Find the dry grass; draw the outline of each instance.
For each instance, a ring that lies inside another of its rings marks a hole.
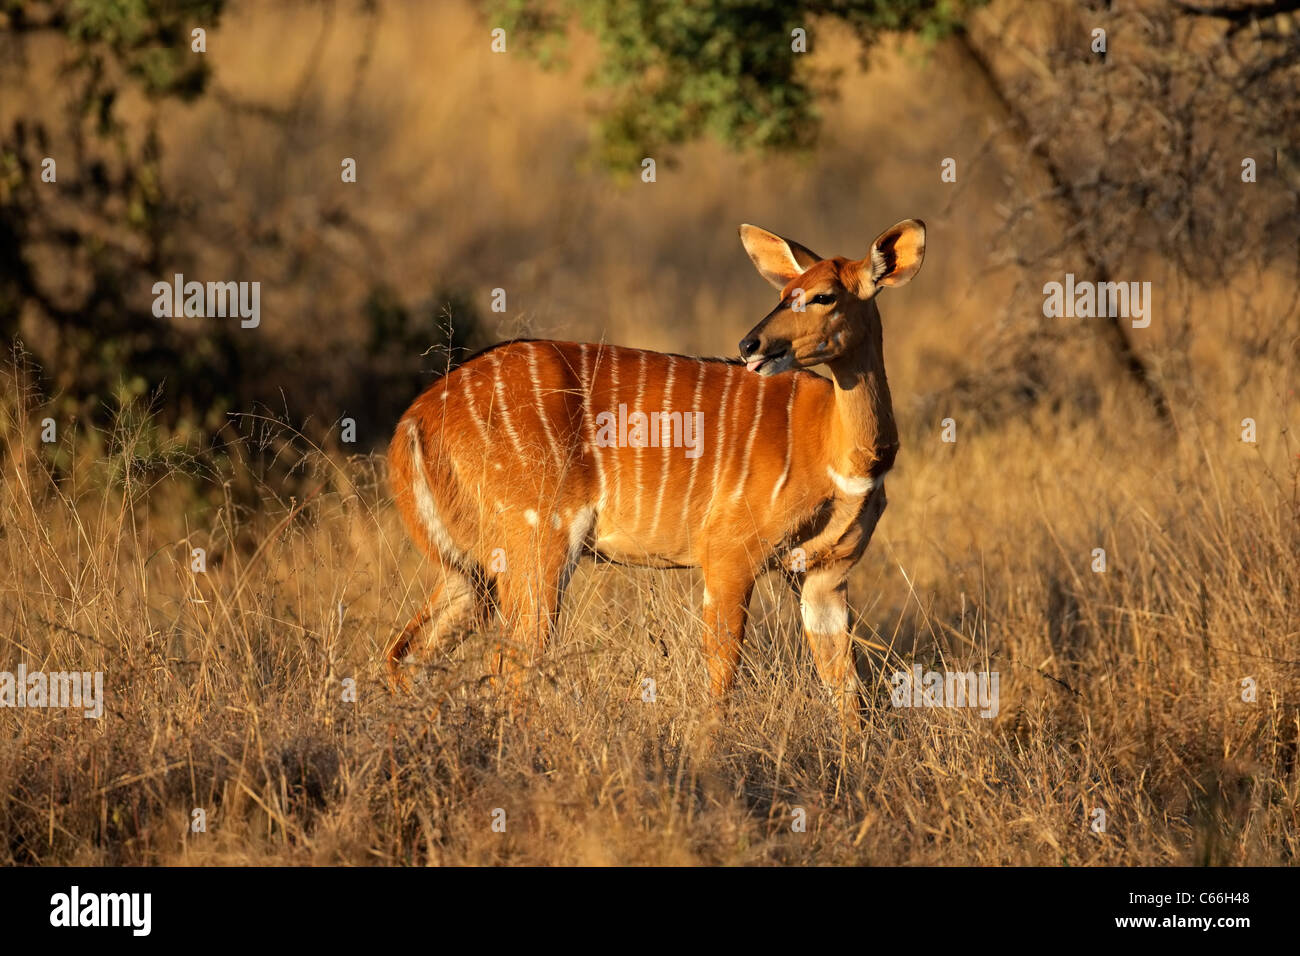
[[[199,499],[183,465],[165,464],[130,427],[31,451],[39,417],[10,373],[5,383],[0,598],[10,666],[106,671],[107,713],[98,722],[59,711],[0,710],[4,863],[1017,863],[1040,864],[1293,863],[1298,799],[1296,465],[1275,432],[1255,446],[1217,447],[1205,435],[1163,455],[1144,454],[1154,436],[1097,422],[1055,432],[1046,419],[964,437],[952,446],[914,433],[875,543],[854,578],[859,638],[891,650],[868,652],[869,709],[862,732],[842,734],[796,631],[791,600],[771,578],[761,584],[745,667],[725,723],[709,728],[693,575],[587,567],[571,587],[563,634],[530,681],[529,720],[512,723],[481,681],[490,635],[476,636],[430,667],[411,698],[389,697],[379,665],[383,643],[417,602],[428,578],[401,537],[375,459],[310,456],[299,469],[320,492],[305,502],[280,501],[265,484],[260,508],[239,508],[229,488],[251,480],[239,446]],[[940,668],[999,671],[1002,712],[991,721],[964,710],[892,710],[879,676],[914,660]],[[206,575],[189,571],[189,548],[203,546],[210,557]],[[1256,703],[1241,702],[1239,682],[1249,675],[1259,686]],[[1094,546],[1108,549],[1108,573],[1089,570]],[[193,808],[207,810],[207,833],[188,832]],[[1104,836],[1088,828],[1095,807],[1108,814]],[[791,831],[794,807],[807,810],[807,833]],[[343,702],[343,678],[356,679],[357,702]],[[640,699],[644,678],[656,681],[656,702]],[[506,832],[492,831],[493,809],[505,809]]]

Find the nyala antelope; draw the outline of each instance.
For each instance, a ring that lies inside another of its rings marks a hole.
[[[886,505],[884,482],[899,446],[883,358],[881,321],[875,298],[882,288],[904,285],[919,270],[924,254],[924,223],[908,219],[881,233],[864,259],[820,258],[805,247],[754,226],[742,225],[739,238],[762,276],[780,291],[780,302],[740,343],[741,362],[703,359],[605,345],[516,340],[489,349],[441,377],[417,398],[399,422],[389,452],[391,482],[402,518],[415,542],[441,570],[441,584],[389,648],[387,658],[394,685],[404,685],[400,664],[501,613],[508,637],[493,657],[492,668],[517,686],[523,666],[541,652],[556,624],[567,579],[584,554],[634,566],[702,568],[704,645],[712,694],[723,699],[735,679],[755,576],[768,567],[784,570],[800,601],[802,624],[820,675],[847,712],[857,693],[846,597],[846,576],[865,550]],[[826,365],[830,380],[805,369]],[[693,453],[686,431],[698,422]]]

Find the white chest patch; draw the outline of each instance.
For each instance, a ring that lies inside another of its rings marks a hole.
[[[873,490],[876,485],[878,479],[874,479],[870,476],[860,477],[840,475],[832,466],[828,465],[827,471],[837,488],[844,494],[857,497],[864,496]],[[882,474],[880,480],[884,479]]]

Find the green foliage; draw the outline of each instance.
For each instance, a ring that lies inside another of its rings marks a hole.
[[[189,34],[196,26],[210,29],[215,26],[225,0],[73,0],[67,11],[68,32],[71,39],[84,47],[86,56],[94,57],[97,46],[104,45],[151,94],[191,97],[201,92],[207,75],[204,59],[192,54]]]
[[[815,101],[832,90],[831,76],[811,70],[793,47],[792,31],[804,29],[809,53],[815,49],[820,27],[837,20],[848,27],[866,50],[886,31],[911,32],[932,40],[958,27],[967,4],[964,0],[812,0],[792,3],[779,0],[711,0],[697,3],[663,0],[564,0],[558,7],[543,0],[501,0],[492,11],[509,36],[546,60],[554,60],[557,42],[567,22],[574,17],[599,40],[602,58],[591,79],[612,94],[601,115],[603,159],[614,168],[631,168],[653,151],[708,135],[735,148],[787,149],[807,147],[814,141],[820,121]]]

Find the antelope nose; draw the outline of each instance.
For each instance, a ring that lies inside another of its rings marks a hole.
[[[739,349],[742,358],[748,358],[758,351],[760,344],[759,338],[753,335],[748,336],[739,343]]]

